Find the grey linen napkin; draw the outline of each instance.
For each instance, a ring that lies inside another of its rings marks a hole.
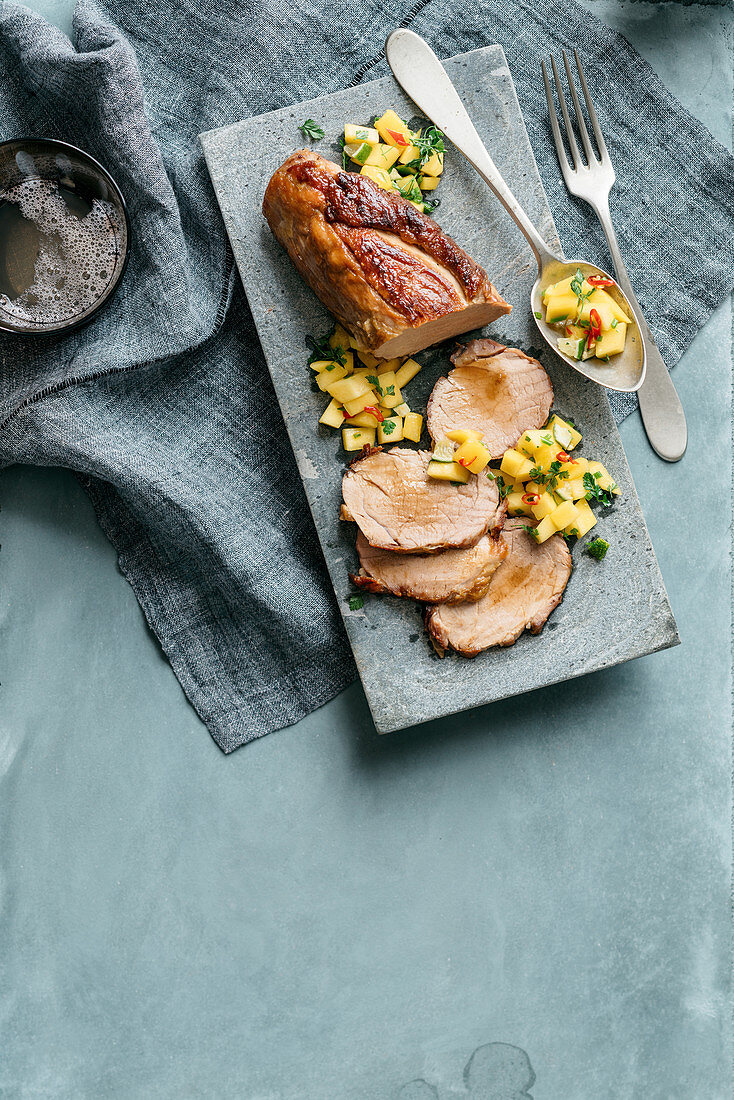
[[[295,721],[332,697],[354,678],[354,667],[259,345],[237,276],[197,140],[197,133],[385,73],[381,44],[392,27],[411,24],[444,56],[496,42],[504,47],[566,252],[607,261],[600,231],[586,209],[562,192],[548,131],[537,58],[565,46],[579,46],[603,113],[611,152],[620,171],[614,213],[623,251],[668,363],[673,364],[734,282],[733,158],[669,94],[628,43],[569,0],[543,5],[516,0],[479,7],[445,0],[385,4],[383,0],[266,0],[222,0],[203,11],[198,0],[105,0],[97,6],[83,1],[74,14],[74,43],[22,6],[4,4],[0,18],[0,138],[29,134],[60,137],[88,150],[111,170],[129,201],[134,233],[131,261],[121,290],[109,308],[87,329],[50,344],[0,336],[0,462],[65,466],[78,474],[148,619],[190,700],[224,751]],[[632,406],[616,399],[620,419]]]

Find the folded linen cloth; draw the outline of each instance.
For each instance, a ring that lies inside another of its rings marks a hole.
[[[197,0],[102,0],[98,5],[82,0],[74,15],[74,43],[24,7],[4,3],[0,17],[0,139],[29,134],[63,138],[88,150],[110,169],[128,200],[134,231],[129,268],[116,299],[87,329],[51,343],[0,335],[0,464],[61,465],[75,471],[186,694],[224,751],[295,721],[339,692],[356,675],[295,466],[197,141],[199,132],[386,73],[380,45],[394,26],[414,26],[444,57],[496,41],[504,47],[565,250],[607,263],[602,235],[590,212],[561,192],[537,59],[568,45],[580,48],[596,99],[604,99],[604,127],[620,179],[613,210],[622,248],[669,365],[673,364],[734,283],[733,159],[671,96],[629,44],[570,0],[543,7],[521,0],[471,7],[450,0],[336,0],[222,0],[204,11]],[[621,419],[633,404],[616,396],[615,411]],[[666,312],[651,312],[664,299]]]

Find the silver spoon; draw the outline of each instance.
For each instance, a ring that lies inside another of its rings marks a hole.
[[[644,381],[646,360],[645,347],[637,313],[611,276],[595,265],[581,260],[568,261],[551,251],[509,189],[484,146],[445,69],[428,44],[415,32],[400,28],[387,37],[385,54],[396,80],[420,109],[445,135],[473,166],[495,194],[526,238],[537,260],[539,275],[531,290],[530,307],[540,333],[552,349],[579,373],[603,386],[616,391],[631,392],[638,390]],[[606,362],[592,359],[579,361],[562,353],[556,344],[560,332],[545,322],[541,295],[548,286],[574,274],[578,267],[584,276],[595,275],[610,279],[614,285],[604,288],[634,321],[628,326],[624,351]]]

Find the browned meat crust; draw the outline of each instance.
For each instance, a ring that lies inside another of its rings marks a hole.
[[[535,526],[534,520],[512,519],[505,526],[500,537],[508,546],[507,556],[495,573],[485,594],[475,603],[428,606],[426,614],[426,626],[434,646],[442,657],[449,647],[464,656],[471,657],[492,646],[512,646],[525,629],[534,634],[539,633],[551,613],[561,600],[571,572],[571,556],[562,535],[555,535],[539,546],[524,530],[523,526]]]
[[[427,405],[427,429],[434,440],[441,438],[452,428],[471,428],[484,432],[483,442],[493,457],[499,457],[517,442],[523,432],[545,425],[553,400],[553,389],[550,379],[540,363],[517,349],[508,348],[489,339],[478,339],[451,356],[456,368],[437,381]]]
[[[385,593],[432,603],[453,602],[478,599],[486,592],[492,577],[507,553],[507,546],[501,539],[484,535],[474,546],[467,549],[454,549],[431,555],[397,554],[370,546],[363,534],[359,530],[356,545],[361,567],[359,573],[349,576],[355,585],[373,593]]]
[[[291,155],[271,178],[263,199],[263,212],[268,224],[298,270],[326,306],[365,348],[385,356],[410,354],[450,336],[487,324],[512,308],[498,295],[485,273],[439,226],[396,193],[386,192],[365,176],[349,173],[310,150],[302,150]]]
[[[431,453],[396,447],[389,450],[370,454],[354,463],[344,475],[342,486],[344,505],[342,517],[346,514],[357,523],[368,542],[374,547],[402,554],[431,554],[448,549],[473,546],[485,533],[499,530],[504,522],[506,503],[500,503],[495,483],[484,476],[472,477],[464,486],[427,477],[427,468]]]

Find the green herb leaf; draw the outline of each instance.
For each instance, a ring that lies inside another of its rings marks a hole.
[[[329,342],[335,330],[333,329],[328,333],[317,338],[311,335],[306,336],[306,345],[312,349],[308,359],[308,365],[317,360],[332,360],[342,365],[346,365],[346,357],[345,350],[340,347],[332,348]]]
[[[311,118],[307,119],[298,127],[302,135],[312,140],[321,140],[324,136],[324,130]]]
[[[618,326],[618,322],[617,318],[614,318],[611,323],[611,329],[616,329]]]
[[[609,507],[614,501],[614,497],[611,490],[602,489],[598,483],[597,478],[601,476],[599,473],[593,475],[587,472],[583,476],[583,485],[586,490],[586,501],[596,500],[605,507]]]
[[[360,595],[356,595],[349,598],[349,610],[354,611],[362,609],[364,605],[364,598]]]
[[[542,314],[543,313],[535,311],[534,314],[535,318],[540,320],[541,318],[542,320]]]
[[[520,529],[524,531],[531,537],[537,541],[537,528],[527,525],[522,525]]]
[[[392,396],[396,395],[395,394],[395,385],[391,385],[386,388],[386,394]]]
[[[389,420],[385,420],[382,425],[382,433],[387,436],[391,435],[394,431],[396,427],[395,421]]]
[[[423,131],[420,137],[413,135],[413,144],[419,149],[420,157],[418,164],[419,168],[423,166],[431,157],[435,153],[443,153],[445,149],[443,137],[443,133],[433,125],[428,125]]]
[[[610,544],[603,538],[596,538],[587,545],[586,551],[589,555],[598,561],[603,560],[609,548]]]

